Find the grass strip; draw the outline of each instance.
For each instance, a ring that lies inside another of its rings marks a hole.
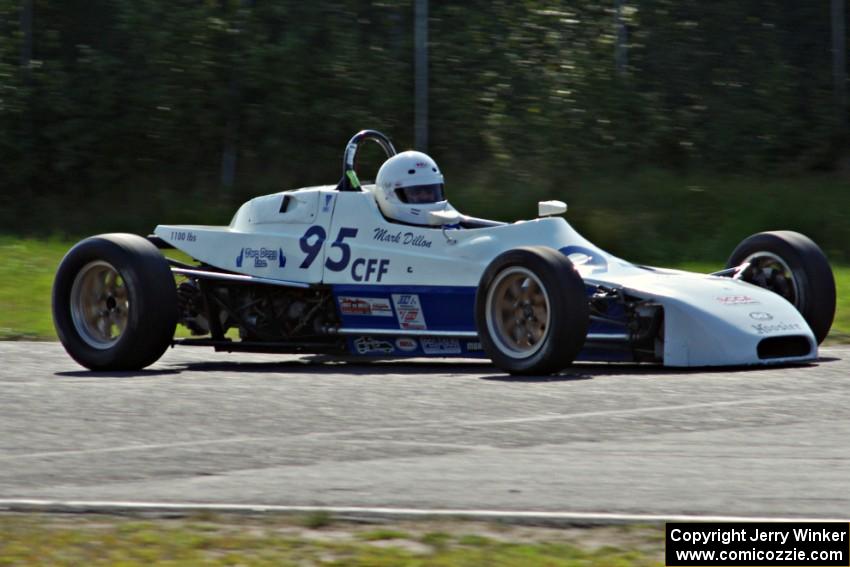
[[[654,566],[662,563],[663,526],[616,526],[560,529],[453,521],[404,522],[380,526],[333,522],[319,528],[309,527],[310,520],[298,517],[244,517],[205,515],[183,519],[157,519],[147,520],[110,516],[70,516],[43,514],[0,514],[0,566],[68,565],[129,567],[146,565],[193,566],[287,566],[304,565],[402,567],[425,566],[552,567],[586,565],[619,566]]]

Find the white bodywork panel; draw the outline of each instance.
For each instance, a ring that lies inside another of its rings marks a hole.
[[[320,186],[259,197],[243,204],[228,227],[158,225],[155,234],[179,250],[208,265],[238,273],[291,282],[356,285],[477,287],[483,271],[499,253],[521,246],[546,246],[567,253],[588,285],[605,285],[664,306],[664,365],[677,366],[746,365],[812,360],[817,357],[816,341],[808,325],[792,304],[770,291],[730,278],[638,267],[602,251],[581,236],[563,218],[545,218],[486,228],[448,230],[391,223],[382,216],[368,185],[363,192],[337,192],[334,186]],[[806,336],[813,347],[809,355],[785,359],[758,359],[756,348],[761,339],[784,335]]]
[[[323,278],[324,246],[319,247],[318,254],[309,267],[301,268],[305,256],[300,247],[300,240],[310,226],[318,226],[326,228],[330,225],[336,193],[328,188],[308,188],[300,190],[258,197],[247,202],[238,210],[229,226],[159,225],[154,234],[201,262],[226,270],[253,276],[306,283],[321,283]],[[281,213],[284,197],[288,197],[286,211]]]

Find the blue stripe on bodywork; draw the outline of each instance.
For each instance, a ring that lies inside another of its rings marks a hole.
[[[333,285],[334,299],[339,309],[339,297],[381,298],[389,302],[393,311],[392,317],[369,315],[357,315],[340,313],[344,327],[390,329],[401,329],[398,314],[392,300],[392,294],[411,295],[418,296],[427,329],[447,331],[476,331],[474,317],[475,287],[445,286],[345,285]]]
[[[347,338],[348,347],[351,353],[358,356],[401,358],[406,357],[442,357],[487,358],[478,339],[435,337],[400,337],[366,336],[351,336]]]
[[[343,327],[401,330],[398,313],[392,299],[392,294],[418,295],[427,330],[444,331],[476,331],[475,318],[475,296],[477,288],[470,286],[422,286],[337,284],[331,287]],[[361,337],[354,335],[347,340],[351,354],[367,356],[408,357],[436,356],[441,357],[479,357],[484,355],[477,339],[445,339],[414,337],[404,341],[402,337]],[[389,303],[393,316],[343,314],[339,308],[339,297],[352,297],[381,299]],[[626,317],[622,306],[612,301],[606,315],[612,319],[623,321],[623,325],[597,321],[592,321],[588,332],[596,334],[619,334],[623,333]],[[594,348],[582,350],[577,360],[610,362],[631,360],[631,353],[627,351]],[[595,292],[595,287],[587,285],[588,297]],[[359,350],[354,341],[366,338],[372,341],[361,340]]]

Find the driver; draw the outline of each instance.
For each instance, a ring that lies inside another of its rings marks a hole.
[[[396,155],[385,161],[378,172],[375,184],[375,195],[378,205],[384,216],[391,220],[407,224],[427,226],[440,225],[439,221],[428,218],[431,211],[454,210],[445,198],[443,176],[434,160],[424,153],[413,151],[407,151]]]

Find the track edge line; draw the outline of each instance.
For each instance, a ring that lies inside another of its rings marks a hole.
[[[185,502],[103,501],[29,499],[0,499],[0,511],[22,513],[75,513],[132,515],[139,514],[171,516],[206,512],[255,515],[270,514],[295,514],[326,513],[340,520],[406,520],[446,518],[524,524],[571,525],[596,525],[679,522],[849,522],[848,518],[781,517],[684,514],[677,513],[643,514],[589,512],[467,509],[439,509],[417,508],[275,505],[257,504],[230,504]]]

